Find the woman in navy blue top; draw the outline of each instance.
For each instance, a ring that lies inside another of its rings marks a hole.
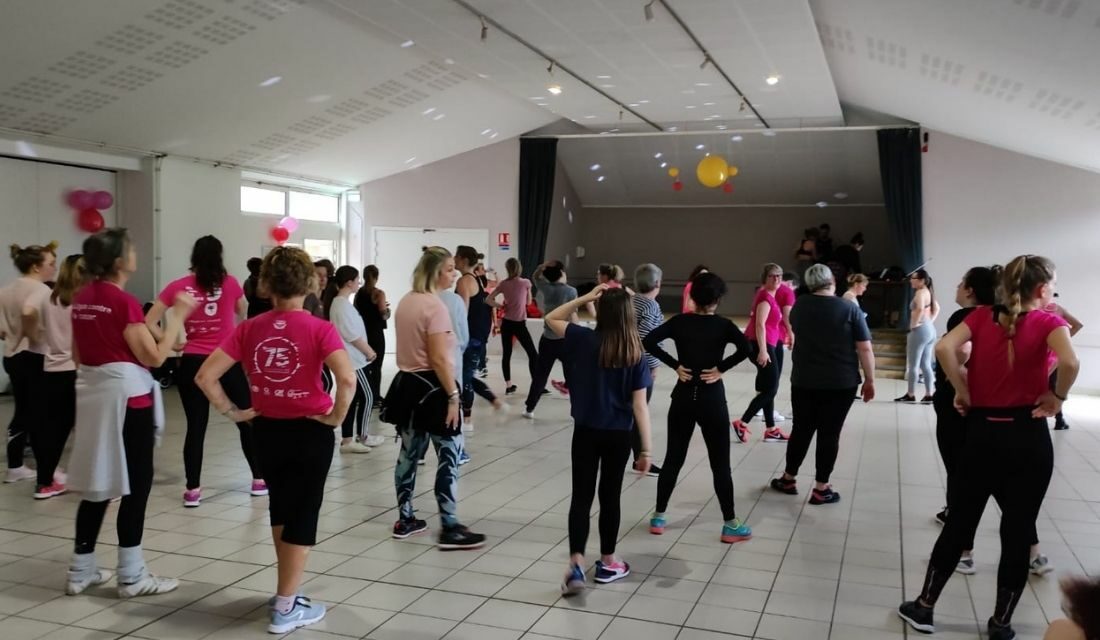
[[[599,480],[601,558],[596,563],[595,582],[609,583],[626,577],[630,572],[629,565],[614,555],[620,520],[620,497],[624,472],[631,450],[631,432],[637,427],[642,442],[635,470],[647,473],[651,457],[650,426],[646,392],[651,383],[650,371],[644,360],[629,294],[622,289],[610,289],[602,283],[587,295],[559,306],[545,317],[548,329],[564,338],[563,352],[570,367],[570,392],[571,412],[575,425],[571,451],[572,467],[572,497],[568,520],[570,555],[570,565],[562,586],[564,595],[573,595],[585,588],[584,551],[589,531],[590,511]],[[570,323],[570,318],[583,305],[598,304],[596,330]]]

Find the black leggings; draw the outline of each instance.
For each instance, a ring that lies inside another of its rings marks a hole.
[[[956,468],[958,477],[957,498],[949,504],[950,515],[934,547],[921,594],[922,601],[933,606],[965,549],[972,547],[972,540],[990,496],[996,501],[1002,512],[1000,529],[1001,555],[997,579],[998,591],[994,619],[1001,624],[1007,624],[1027,583],[1030,549],[1035,537],[1035,524],[1053,472],[1053,449],[1045,419],[1031,417],[1031,406],[1017,409],[986,410],[972,409],[968,416],[965,440]]]
[[[565,370],[564,363],[564,339],[550,339],[544,336],[539,340],[537,362],[533,375],[531,385],[525,406],[528,412],[534,411],[545,388],[555,360],[563,363],[563,375]]]
[[[642,443],[640,432],[636,426],[631,431],[631,449],[634,462],[636,463],[640,455]],[[647,404],[650,402],[653,392],[654,385],[651,383],[649,387],[646,388],[646,396]]]
[[[538,356],[533,340],[527,328],[525,321],[514,321],[503,319],[501,325],[502,355],[502,363],[503,375],[506,382],[511,382],[511,358],[513,347],[513,338],[517,338],[527,355],[530,374],[533,378],[535,374],[535,368]]]
[[[816,454],[816,482],[828,484],[838,454],[840,435],[847,415],[853,402],[856,388],[826,390],[792,387],[791,393],[793,416],[793,423],[786,455],[786,473],[793,477],[798,475],[798,471],[806,456],[815,431],[817,435]]]
[[[656,511],[660,513],[665,512],[684,463],[696,423],[700,427],[708,453],[715,494],[718,499],[724,520],[735,519],[734,492],[730,464],[730,432],[728,411],[725,398],[724,386],[720,381],[705,387],[678,384],[673,393],[668,415],[668,441],[666,455],[658,479]]]
[[[966,439],[967,425],[967,418],[961,415],[953,406],[954,394],[935,393],[933,404],[937,419],[936,426],[936,436],[937,444],[946,472],[946,502],[950,518],[950,505],[958,499],[960,480],[958,466],[962,457]],[[974,536],[976,532],[972,532],[964,541],[964,550],[972,550],[974,546]]]
[[[342,438],[364,439],[368,434],[368,427],[375,396],[373,395],[369,380],[370,370],[376,366],[373,362],[366,366],[356,370],[356,377],[357,381],[354,395],[345,418],[342,424]]]
[[[749,424],[756,413],[762,409],[766,426],[770,429],[774,427],[774,400],[779,384],[779,363],[781,357],[777,357],[776,352],[777,348],[771,345],[767,346],[767,352],[770,360],[766,366],[761,367],[755,363],[759,349],[757,341],[750,341],[751,349],[750,359],[757,368],[757,373],[755,381],[755,389],[757,393],[750,402],[742,416],[742,422]]]
[[[64,448],[75,422],[75,392],[76,370],[71,371],[45,372],[43,378],[43,391],[45,419],[35,435],[36,439],[37,484],[43,486],[52,484],[54,474],[62,456]]]
[[[367,379],[369,383],[372,395],[377,404],[382,401],[381,384],[381,373],[385,355],[386,342],[384,333],[380,333],[374,334],[368,333],[367,339],[369,346],[376,352],[376,358],[370,364],[367,371]]]
[[[257,417],[255,431],[257,457],[260,462],[269,491],[269,508],[270,526],[283,526],[281,538],[283,542],[305,546],[315,545],[319,514],[323,501],[325,483],[330,468],[334,450],[333,428],[307,418],[281,419]]]
[[[142,541],[146,507],[154,476],[153,462],[155,438],[154,409],[150,407],[140,409],[128,408],[125,415],[122,432],[130,491],[128,495],[122,497],[119,506],[116,523],[119,547],[137,547]],[[93,552],[110,501],[94,502],[82,500],[78,508],[76,522],[75,553],[84,554]]]
[[[210,404],[204,393],[195,383],[194,378],[208,356],[195,354],[184,354],[181,358],[176,378],[178,389],[187,423],[187,428],[184,445],[184,460],[187,490],[200,488],[205,437],[208,425]],[[245,409],[252,407],[249,386],[239,362],[229,369],[220,380],[227,396],[238,408]],[[251,423],[237,423],[242,451],[254,479],[262,478],[262,474],[255,459]]]
[[[7,453],[7,464],[9,469],[23,466],[24,449],[29,441],[37,460],[39,456],[36,439],[33,435],[41,423],[44,404],[41,396],[44,359],[43,355],[27,351],[23,351],[13,356],[3,358],[3,367],[10,379],[14,403],[14,409],[8,430]]]
[[[631,432],[623,430],[595,429],[578,425],[574,429],[571,452],[572,466],[572,495],[568,518],[568,531],[570,554],[583,554],[589,533],[591,507],[597,492],[597,476],[598,478],[600,550],[602,555],[612,555],[615,551],[620,522],[620,500],[624,473],[630,450],[629,440]]]

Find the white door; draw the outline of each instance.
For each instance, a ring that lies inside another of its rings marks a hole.
[[[372,231],[370,251],[373,263],[379,268],[379,288],[384,290],[394,312],[401,298],[410,291],[413,271],[425,246],[442,246],[454,252],[458,245],[473,246],[478,252],[488,255],[489,233],[487,229],[446,229],[375,227]],[[387,352],[393,353],[396,345],[392,321],[386,331]]]

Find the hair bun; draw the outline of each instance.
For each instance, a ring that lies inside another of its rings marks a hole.
[[[22,246],[21,248],[20,245],[14,243],[10,245],[10,255],[12,259],[16,258],[22,250]]]

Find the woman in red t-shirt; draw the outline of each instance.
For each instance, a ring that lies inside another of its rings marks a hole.
[[[748,425],[757,412],[762,410],[766,426],[764,437],[764,442],[787,442],[788,436],[775,426],[774,399],[779,387],[779,369],[776,351],[782,338],[783,311],[775,296],[782,285],[783,269],[779,264],[769,263],[764,265],[761,278],[762,285],[755,295],[745,335],[752,347],[751,358],[757,368],[755,386],[756,394],[739,420],[734,420],[732,425],[739,442],[746,443],[751,432]]]
[[[317,524],[334,447],[333,428],[342,425],[356,389],[356,376],[336,327],[302,309],[315,271],[307,253],[298,248],[276,247],[264,258],[260,279],[273,301],[273,310],[243,322],[205,361],[195,380],[215,408],[234,423],[252,422],[256,453],[269,490],[269,513],[278,566],[277,591],[272,603],[269,633],[284,633],[322,620],[326,607],[312,603],[299,592],[309,550],[316,542]],[[244,368],[252,393],[252,409],[241,410],[228,397],[219,380],[239,361]],[[327,365],[336,379],[336,401],[322,388],[321,365]]]
[[[708,272],[710,270],[706,265],[700,264],[693,269],[683,290],[682,297],[682,313],[690,313],[695,310],[695,306],[690,294],[694,278],[700,274]]]
[[[933,633],[933,607],[977,527],[990,497],[994,497],[1001,511],[1001,554],[995,610],[988,622],[989,637],[996,640],[1016,637],[1010,626],[1012,614],[1028,582],[1029,552],[1035,533],[1035,525],[1053,470],[1053,449],[1045,418],[1059,412],[1080,368],[1065,319],[1042,310],[1052,302],[1056,277],[1054,263],[1040,256],[1018,256],[1003,269],[1001,288],[1003,306],[979,306],[936,345],[936,356],[955,390],[954,407],[967,418],[966,440],[956,468],[959,486],[957,497],[949,504],[950,515],[935,545],[919,599],[901,604],[898,615],[920,632]],[[969,341],[972,347],[965,377],[959,365],[958,350]],[[1048,389],[1049,363],[1054,358],[1058,364],[1058,382],[1055,389]]]

